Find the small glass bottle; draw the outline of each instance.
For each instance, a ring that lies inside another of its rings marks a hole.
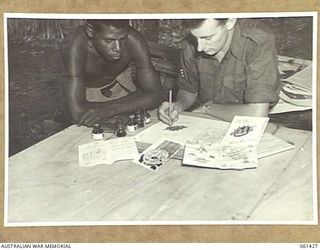
[[[144,123],[147,124],[151,123],[151,116],[149,112],[148,112],[145,108],[143,112],[144,114]]]
[[[134,115],[130,115],[129,118],[127,125],[127,128],[128,132],[132,132],[131,133],[135,132],[135,131],[137,128],[137,124],[136,124]]]
[[[123,121],[123,118],[122,117],[118,117],[117,119],[116,132],[116,136],[118,137],[122,137],[126,136],[126,132],[125,125]]]
[[[92,138],[95,140],[102,140],[104,137],[103,129],[101,128],[99,124],[95,124],[94,123],[93,128],[91,135],[92,133]]]
[[[144,126],[144,122],[143,113],[140,112],[142,111],[138,111],[136,114],[136,119],[137,127],[139,128],[143,128]]]

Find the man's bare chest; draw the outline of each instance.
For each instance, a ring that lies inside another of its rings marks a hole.
[[[87,58],[84,69],[85,83],[88,87],[101,87],[106,85],[110,83],[121,73],[128,67],[129,61],[128,57],[124,55],[118,60],[110,62],[96,56],[88,55]]]

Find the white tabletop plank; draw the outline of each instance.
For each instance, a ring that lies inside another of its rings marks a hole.
[[[312,188],[313,184],[312,167],[312,160],[309,156],[311,151],[312,139],[311,136],[291,159],[278,177],[262,199],[251,215],[250,219],[271,220],[269,219],[278,220],[294,220],[298,221],[308,220],[316,216],[311,205],[309,204],[313,202],[313,195]]]
[[[217,221],[276,220],[280,219],[291,220],[312,220],[312,203],[311,162],[311,132],[271,126],[276,136],[285,140],[289,140],[296,145],[295,149],[268,157],[259,160],[259,168],[240,171],[207,169],[181,166],[181,161],[173,159],[155,173],[127,161],[120,162],[110,165],[101,165],[88,168],[78,167],[78,145],[92,141],[89,128],[72,126],[67,129],[9,158],[8,223],[40,222],[52,222],[121,221],[150,221],[159,222],[174,221],[178,222],[191,221]],[[293,208],[293,204],[301,204]],[[296,201],[293,197],[300,197]]]

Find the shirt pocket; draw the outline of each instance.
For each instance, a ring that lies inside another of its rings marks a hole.
[[[226,103],[242,103],[245,101],[244,100],[245,78],[243,74],[238,73],[237,75],[237,73],[233,75],[228,75],[223,78],[223,82],[222,86],[221,93],[224,98]]]
[[[208,101],[214,100],[215,95],[216,97],[217,89],[217,84],[215,80],[216,76],[210,72],[201,72],[200,77],[200,83],[199,93],[201,102],[204,103]]]

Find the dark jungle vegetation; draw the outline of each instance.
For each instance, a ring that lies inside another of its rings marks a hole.
[[[8,54],[9,76],[9,95],[9,155],[12,155],[40,141],[70,125],[69,115],[66,110],[61,87],[64,81],[62,75],[63,66],[61,61],[59,47],[66,33],[76,26],[83,24],[84,20],[21,19],[8,19]],[[161,74],[164,91],[175,86],[175,78],[179,45],[183,32],[179,20],[131,20],[131,25],[141,31],[150,44],[154,64]],[[276,33],[278,54],[311,60],[312,54],[312,19],[308,17],[300,17],[298,18],[271,18],[262,20]],[[271,120],[286,126],[311,130],[311,111],[306,111],[271,116]]]

